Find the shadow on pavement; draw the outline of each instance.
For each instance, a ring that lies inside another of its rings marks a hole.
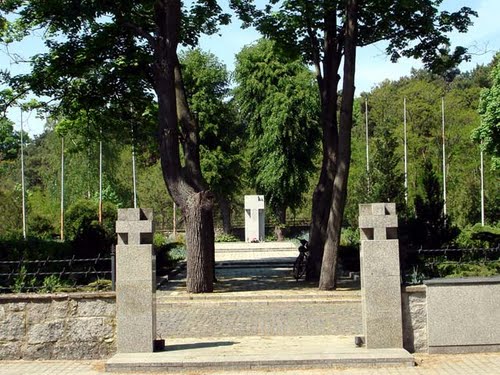
[[[204,348],[230,346],[234,345],[239,344],[239,342],[233,341],[218,341],[216,342],[201,342],[185,344],[171,345],[166,345],[165,347],[165,351],[173,351],[188,350]]]

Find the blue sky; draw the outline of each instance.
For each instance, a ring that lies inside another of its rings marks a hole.
[[[459,66],[462,71],[470,70],[478,64],[488,63],[496,52],[500,50],[500,24],[498,20],[500,13],[500,0],[444,0],[441,8],[451,11],[456,10],[463,6],[468,6],[479,12],[479,17],[474,20],[474,24],[467,34],[455,33],[451,35],[452,45],[462,45],[468,48],[472,54],[472,60]],[[385,79],[397,79],[410,73],[412,67],[417,68],[422,67],[418,61],[407,59],[402,59],[396,64],[391,63],[384,53],[385,44],[381,42],[358,50],[357,57],[356,84],[356,95],[369,90]],[[242,30],[238,21],[234,19],[232,24],[222,29],[219,35],[201,37],[200,46],[203,50],[210,51],[226,64],[227,68],[232,71],[234,67],[234,57],[244,45],[250,44],[259,38],[258,32],[251,29]],[[28,40],[18,45],[11,47],[10,52],[19,54],[25,57],[43,51],[43,45],[40,40],[39,36],[35,35]],[[37,134],[43,131],[44,120],[35,118],[35,114],[25,114],[24,119],[24,127],[32,134]],[[0,50],[0,67],[16,73],[26,72],[30,68],[13,64],[4,50]],[[18,108],[10,111],[8,115],[16,124],[16,129],[20,129],[20,117]]]

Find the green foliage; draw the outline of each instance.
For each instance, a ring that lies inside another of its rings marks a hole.
[[[0,220],[0,236],[8,236],[13,235],[20,234],[22,229],[22,213],[21,196],[20,192],[16,190],[10,191],[0,189],[0,212],[2,212],[2,220]]]
[[[340,242],[341,246],[348,247],[359,248],[360,242],[360,233],[358,228],[348,227],[342,228],[342,229]]]
[[[22,259],[29,260],[43,259],[48,257],[56,259],[71,257],[73,254],[71,244],[62,242],[37,238],[33,237],[28,237],[25,241],[20,234],[10,236],[0,237],[0,260],[18,260]]]
[[[154,250],[155,248],[157,271],[161,276],[176,266],[180,261],[184,261],[186,258],[186,253],[185,244],[176,241],[172,241],[166,238],[163,234],[159,233],[155,233],[153,240]]]
[[[243,138],[244,130],[241,122],[237,121],[236,114],[236,109],[233,102],[229,100],[230,75],[225,66],[219,61],[215,55],[196,49],[182,52],[179,58],[182,67],[184,83],[189,105],[195,116],[199,125],[201,167],[204,177],[211,189],[218,197],[222,196],[231,201],[241,188],[241,174],[243,159],[241,151],[243,147]]]
[[[74,252],[77,256],[86,257],[91,257],[108,252],[112,243],[114,243],[114,226],[117,216],[116,207],[109,203],[103,204],[103,225],[98,224],[98,205],[95,201],[81,200],[76,202],[68,208],[65,220],[68,224],[67,228],[68,238],[72,243]]]
[[[50,239],[55,237],[55,229],[48,217],[40,216],[33,216],[30,220],[28,227],[28,233],[33,236],[43,239]]]
[[[486,88],[481,92],[479,109],[479,113],[481,117],[481,125],[474,131],[473,136],[477,141],[481,142],[481,147],[491,155],[492,167],[495,170],[500,168],[500,62],[497,62],[493,68],[490,76],[492,84],[491,88]]]
[[[359,19],[357,45],[364,46],[384,40],[388,41],[386,52],[394,63],[401,57],[411,57],[421,59],[428,69],[445,74],[468,57],[464,47],[456,47],[452,52],[447,34],[454,30],[465,32],[472,23],[471,18],[478,15],[468,7],[463,7],[456,12],[438,11],[440,0],[427,0],[419,2],[396,2],[389,0],[374,0],[360,3],[358,7]],[[318,52],[323,53],[321,42],[325,31],[335,27],[339,19],[345,18],[345,2],[334,3],[312,2],[305,0],[289,0],[281,2],[269,1],[263,10],[258,9],[252,0],[232,0],[231,3],[246,24],[253,24],[265,36],[278,40],[285,50],[302,54],[307,61],[314,63]],[[340,26],[338,33],[343,32]]]
[[[496,227],[488,226],[481,226],[479,223],[471,227],[464,228],[454,242],[455,246],[462,248],[491,248],[496,247],[500,245],[500,228]]]
[[[20,293],[28,291],[31,291],[34,286],[36,282],[36,278],[32,277],[28,277],[26,268],[25,266],[21,266],[19,273],[14,279],[14,281],[12,285],[11,286],[11,290],[15,293]]]
[[[314,168],[313,161],[319,136],[318,118],[319,114],[319,102],[316,83],[312,75],[300,60],[291,59],[275,47],[274,43],[263,38],[256,45],[245,47],[237,56],[235,79],[239,85],[235,90],[235,96],[243,121],[248,124],[250,169],[248,177],[255,190],[265,196],[271,209],[280,223],[284,223],[283,216],[287,207],[294,209],[300,205],[303,193],[309,186],[309,175]]]
[[[11,160],[16,158],[20,149],[20,133],[15,131],[14,130],[13,122],[5,118],[0,118],[0,164],[5,160]]]
[[[415,197],[415,218],[410,220],[409,226],[410,240],[414,247],[423,247],[429,249],[436,249],[446,244],[450,243],[457,234],[457,230],[451,224],[449,219],[443,212],[444,203],[440,186],[439,181],[433,169],[431,161],[426,161],[423,166],[422,181],[423,192]]]
[[[60,290],[64,285],[63,281],[61,280],[59,276],[55,275],[51,275],[44,278],[41,286],[39,290],[39,292],[44,293],[54,293]]]
[[[111,280],[103,279],[99,279],[95,281],[90,283],[85,287],[84,288],[85,291],[93,292],[102,291],[111,291],[112,289],[112,282]]]
[[[219,243],[228,242],[238,242],[239,240],[239,238],[231,234],[223,233],[216,233],[215,238],[215,242],[221,242]]]
[[[452,278],[463,277],[486,277],[498,275],[500,274],[500,260],[495,262],[464,263],[452,262],[443,262],[437,265],[437,269],[440,277]]]

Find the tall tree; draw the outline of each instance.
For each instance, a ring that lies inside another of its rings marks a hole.
[[[265,35],[276,40],[288,50],[297,52],[315,67],[321,101],[321,121],[323,132],[323,156],[321,174],[313,198],[312,217],[310,234],[311,264],[308,277],[316,276],[321,268],[319,289],[331,289],[335,287],[335,274],[341,227],[346,198],[350,161],[350,147],[356,54],[356,48],[384,40],[388,42],[386,51],[394,62],[401,56],[420,58],[426,66],[434,70],[446,71],[464,59],[466,50],[461,46],[450,52],[447,33],[455,29],[464,33],[471,23],[470,17],[476,13],[466,6],[457,12],[438,11],[441,0],[398,1],[386,0],[369,1],[349,0],[330,1],[288,0],[281,2],[271,0],[264,10],[257,9],[252,0],[232,0],[231,2],[247,25],[253,24]],[[340,106],[338,102],[341,60],[344,60]]]
[[[5,160],[9,160],[16,159],[20,148],[20,135],[18,132],[14,131],[13,122],[6,118],[0,118],[0,163]]]
[[[476,140],[481,142],[481,146],[483,149],[491,154],[492,169],[500,169],[500,62],[497,62],[491,72],[490,77],[492,85],[491,88],[485,88],[481,93],[480,99],[479,112],[481,119],[481,125],[474,131],[473,135]]]
[[[241,188],[241,183],[243,136],[244,130],[241,122],[237,121],[234,103],[229,99],[230,89],[230,74],[222,63],[212,54],[195,49],[181,53],[180,58],[187,95],[188,102],[199,124],[200,130],[200,145],[201,167],[204,176],[211,190],[215,195],[221,214],[224,232],[229,234],[231,230],[231,206],[235,196]]]
[[[157,133],[164,180],[173,199],[183,211],[186,219],[187,269],[187,287],[189,292],[209,292],[213,290],[213,265],[214,241],[212,207],[214,194],[207,188],[200,169],[198,124],[191,112],[186,97],[177,52],[178,43],[196,44],[200,31],[211,33],[216,31],[219,24],[228,22],[230,17],[222,12],[216,1],[193,1],[189,9],[183,8],[181,0],[147,0],[139,2],[111,1],[90,2],[78,0],[34,1],[12,0],[0,3],[1,18],[7,12],[15,13],[17,18],[2,33],[8,32],[14,38],[22,38],[34,29],[42,29],[48,51],[33,58],[31,74],[15,77],[10,83],[15,90],[31,89],[35,94],[48,96],[58,101],[58,106],[50,108],[67,116],[84,106],[90,109],[100,109],[112,117],[118,114],[137,113],[141,115],[146,109],[144,103],[150,102],[155,94],[158,105]]]
[[[317,118],[319,107],[318,98],[313,75],[299,59],[291,59],[281,51],[275,48],[275,42],[262,38],[257,44],[245,47],[236,57],[235,79],[239,86],[235,90],[235,99],[241,112],[243,120],[248,126],[249,137],[250,163],[249,179],[257,192],[264,195],[278,223],[275,230],[279,241],[284,239],[282,230],[286,223],[286,208],[295,209],[301,202],[303,193],[308,186],[308,178],[314,167],[313,160],[318,139],[318,129]]]

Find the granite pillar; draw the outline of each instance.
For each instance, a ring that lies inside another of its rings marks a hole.
[[[152,243],[153,237],[153,209],[119,209],[116,230],[118,241],[116,248],[116,287],[117,331],[117,352],[124,353],[153,352],[153,342],[156,338],[156,273],[155,256]]]
[[[401,295],[399,253],[397,234],[398,221],[394,203],[360,204],[359,226],[361,234],[361,243],[360,252],[362,303],[364,339],[367,348],[403,348],[402,328]]]

